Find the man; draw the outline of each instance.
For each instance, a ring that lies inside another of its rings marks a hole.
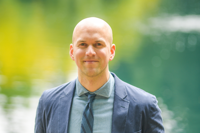
[[[115,53],[115,46],[112,42],[112,30],[108,24],[102,19],[92,17],[81,20],[76,26],[73,33],[72,43],[70,46],[70,56],[75,62],[78,68],[78,78],[70,82],[49,90],[46,90],[41,97],[39,103],[37,110],[35,128],[35,133],[110,133],[164,133],[164,129],[162,123],[161,112],[157,104],[156,97],[140,89],[121,81],[114,73],[110,73],[108,65],[109,61],[113,60]]]

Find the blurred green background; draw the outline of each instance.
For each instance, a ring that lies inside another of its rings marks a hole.
[[[129,83],[155,95],[158,99],[162,113],[164,125],[167,133],[198,133],[200,129],[199,123],[200,117],[200,4],[199,0],[98,0],[0,0],[0,126],[0,133],[28,133],[33,132],[35,113],[39,97],[45,89],[49,89],[76,78],[76,68],[75,63],[69,58],[69,45],[71,41],[73,29],[76,24],[84,18],[93,16],[101,18],[108,22],[113,29],[114,41],[116,45],[116,55],[114,60],[110,64],[110,70],[116,73],[120,78]]]

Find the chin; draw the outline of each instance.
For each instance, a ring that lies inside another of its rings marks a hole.
[[[100,76],[102,74],[106,73],[106,68],[108,67],[106,67],[102,69],[100,68],[89,68],[79,69],[83,76],[91,77]]]
[[[84,74],[89,77],[94,77],[100,74],[101,72],[97,70],[88,70],[90,71],[85,71]]]

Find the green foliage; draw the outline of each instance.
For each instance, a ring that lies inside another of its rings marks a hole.
[[[114,42],[117,46],[117,52],[115,61],[110,65],[114,65],[120,58],[126,58],[133,55],[132,52],[136,54],[139,47],[139,43],[141,39],[141,35],[134,31],[135,24],[139,21],[143,21],[145,17],[149,15],[157,7],[158,1],[156,0],[150,2],[146,1],[136,0],[135,1],[129,0],[125,2],[119,0],[117,1],[106,1],[98,0],[94,1],[88,0],[89,1],[73,0],[45,0],[41,1],[23,0],[14,1],[16,0],[4,1],[1,2],[0,8],[1,12],[0,17],[1,18],[0,25],[1,30],[0,35],[1,40],[0,53],[1,70],[0,73],[4,78],[4,82],[1,83],[1,89],[3,90],[7,88],[14,89],[13,82],[20,82],[31,83],[24,91],[30,92],[32,88],[32,82],[36,79],[41,79],[45,82],[49,82],[55,78],[49,79],[55,75],[55,73],[59,73],[58,79],[62,81],[66,80],[66,76],[70,71],[74,70],[74,66],[68,54],[69,49],[69,45],[71,42],[73,28],[81,19],[92,16],[99,17],[107,21],[113,29],[114,35]],[[15,76],[19,76],[22,80],[19,81],[13,80]],[[61,83],[56,80],[52,81],[54,82]]]

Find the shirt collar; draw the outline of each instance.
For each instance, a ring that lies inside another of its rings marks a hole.
[[[114,88],[114,79],[112,75],[110,73],[109,79],[104,85],[94,92],[91,92],[97,95],[102,96],[108,98],[111,96],[112,91]],[[80,96],[84,94],[90,92],[86,89],[85,89],[79,81],[77,77],[76,82],[76,92],[78,96]]]

